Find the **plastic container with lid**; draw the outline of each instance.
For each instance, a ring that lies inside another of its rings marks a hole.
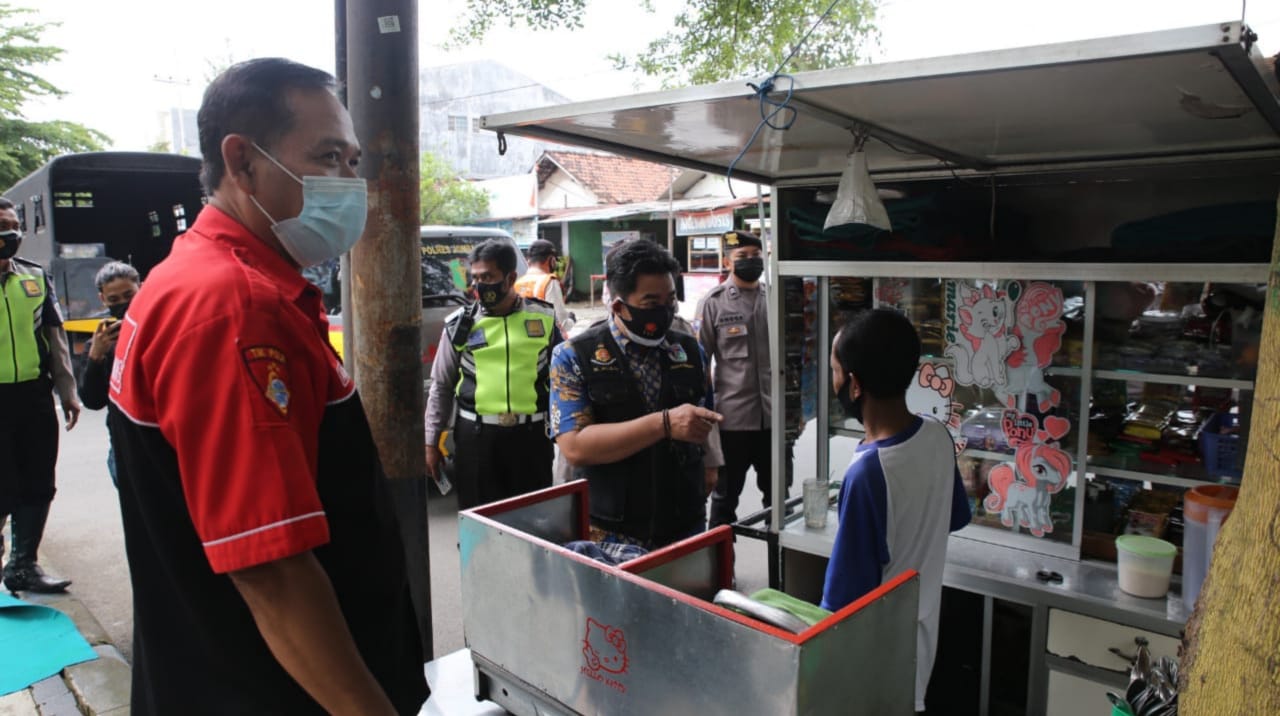
[[[1238,495],[1238,488],[1222,485],[1203,485],[1187,491],[1184,497],[1183,581],[1182,588],[1184,602],[1189,610],[1193,608],[1207,573],[1213,548],[1220,526],[1233,509]]]
[[[1118,560],[1119,584],[1121,590],[1134,596],[1146,598],[1161,598],[1167,594],[1177,549],[1173,544],[1157,538],[1139,535],[1124,535],[1116,538]]]

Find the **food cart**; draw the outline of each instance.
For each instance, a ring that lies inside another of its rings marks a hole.
[[[1280,180],[1280,95],[1274,61],[1261,57],[1248,26],[1230,23],[1044,46],[796,74],[788,105],[797,114],[789,129],[765,128],[746,150],[766,106],[741,83],[732,82],[485,117],[485,128],[713,172],[772,186],[769,281],[773,406],[774,436],[816,420],[818,479],[843,475],[830,452],[861,433],[830,398],[827,353],[834,330],[850,311],[892,305],[913,318],[926,348],[915,404],[952,427],[975,523],[950,539],[938,663],[931,686],[947,696],[950,713],[1090,714],[1105,711],[1104,691],[1122,686],[1135,639],[1146,639],[1155,655],[1175,656],[1187,615],[1176,580],[1167,598],[1145,600],[1119,591],[1113,544],[1121,531],[1177,538],[1183,489],[1238,481],[1248,434],[1260,323],[1257,286],[1267,282]],[[833,513],[825,529],[809,529],[788,510],[781,438],[773,450],[774,495],[766,533],[777,560],[776,580],[797,596],[816,596],[837,521]],[[894,227],[891,233],[822,225],[851,150],[861,143]],[[970,323],[973,310],[1000,310],[1008,321],[984,334]]]
[[[717,591],[731,587],[733,576],[733,533],[727,525],[612,567],[564,548],[566,544],[587,539],[588,491],[582,480],[460,513],[459,533],[465,634],[474,666],[476,699],[492,701],[518,716],[541,714],[710,714],[813,715],[837,713],[904,714],[913,713],[917,575],[909,571],[798,634],[712,603]]]

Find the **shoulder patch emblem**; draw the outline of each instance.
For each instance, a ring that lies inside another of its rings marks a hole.
[[[23,279],[21,282],[21,286],[27,297],[35,297],[40,295],[41,291],[39,283],[36,279]]]
[[[281,350],[273,346],[258,345],[245,348],[242,353],[244,361],[252,379],[269,403],[283,416],[287,416],[291,396],[288,386],[287,358]]]
[[[599,344],[595,350],[592,359],[592,363],[603,366],[613,364],[616,360],[609,351],[603,344]]]
[[[538,319],[525,320],[525,327],[528,337],[533,338],[538,338],[545,337],[546,333],[545,327],[542,321]]]
[[[670,359],[673,363],[684,363],[688,361],[688,355],[682,346],[677,343],[670,346],[668,354]]]

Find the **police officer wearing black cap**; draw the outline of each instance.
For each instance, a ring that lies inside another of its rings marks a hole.
[[[764,271],[763,244],[759,236],[745,231],[730,231],[721,237],[725,260],[731,269],[728,278],[705,295],[699,305],[695,327],[702,347],[714,361],[712,376],[718,411],[725,416],[720,428],[724,461],[711,500],[709,527],[733,523],[737,520],[736,510],[748,468],[754,467],[765,507],[770,506],[772,493],[770,412],[771,407],[766,285],[759,281]],[[790,463],[788,459],[788,486],[790,482]]]

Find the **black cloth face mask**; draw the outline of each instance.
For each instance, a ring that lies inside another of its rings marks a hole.
[[[651,346],[657,346],[665,336],[674,319],[675,307],[670,305],[651,308],[641,308],[624,303],[631,315],[631,319],[626,319],[619,316],[631,337],[642,345]]]
[[[14,229],[8,231],[0,232],[0,259],[9,259],[16,255],[22,241],[22,234]]]
[[[851,374],[846,373],[847,378],[845,383],[841,386],[837,388],[837,399],[848,417],[851,417],[861,423],[863,418],[862,410],[863,404],[863,399],[861,395],[856,399],[850,398],[849,391]]]
[[[124,302],[106,306],[107,309],[112,318],[119,320],[123,319],[131,302]]]
[[[508,292],[504,281],[493,283],[474,283],[473,286],[477,297],[482,307],[487,310],[495,308],[498,305],[506,298]]]
[[[733,273],[741,280],[748,283],[752,283],[758,280],[763,273],[764,269],[763,257],[749,257],[735,260],[733,263]]]

